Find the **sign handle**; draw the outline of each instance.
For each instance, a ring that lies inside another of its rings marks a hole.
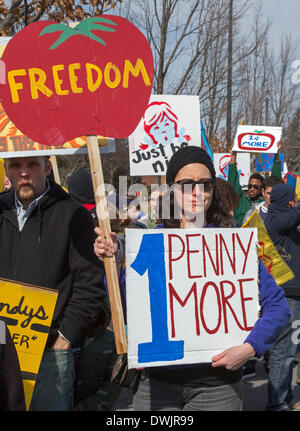
[[[54,178],[56,183],[60,185],[61,185],[60,177],[58,167],[56,156],[51,156],[51,163],[53,171]]]
[[[99,226],[103,231],[108,240],[110,237],[111,228],[108,213],[106,197],[104,187],[104,182],[102,166],[97,136],[89,135],[87,138],[87,144],[90,167],[92,177],[96,206]],[[124,319],[119,286],[119,282],[115,258],[114,256],[111,258],[105,258],[104,263],[107,281],[110,303],[113,327],[114,331],[117,353],[122,354],[127,352],[127,340],[125,330]]]

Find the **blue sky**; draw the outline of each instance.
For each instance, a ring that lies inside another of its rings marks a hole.
[[[256,0],[261,2],[264,14],[269,17],[272,21],[272,28],[271,33],[273,42],[275,47],[280,46],[280,39],[282,32],[291,34],[293,40],[296,46],[296,59],[300,59],[300,1],[298,0]]]

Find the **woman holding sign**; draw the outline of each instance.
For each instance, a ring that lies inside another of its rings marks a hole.
[[[263,264],[259,260],[259,283],[261,315],[243,344],[231,347],[219,354],[212,357],[211,362],[199,364],[149,367],[143,369],[140,381],[134,397],[134,410],[150,410],[154,411],[171,410],[212,410],[240,410],[242,406],[242,366],[247,360],[255,355],[261,358],[272,345],[276,339],[281,329],[288,321],[290,314],[282,289],[278,288],[274,280],[268,273]],[[232,225],[232,220],[215,185],[215,172],[213,164],[207,153],[199,147],[190,146],[181,149],[174,154],[169,162],[166,179],[168,186],[174,191],[170,198],[170,203],[172,218],[163,221],[163,228],[205,228],[227,227]],[[96,231],[99,235],[95,243],[95,253],[101,259],[110,255],[114,250],[104,238],[100,231]]]

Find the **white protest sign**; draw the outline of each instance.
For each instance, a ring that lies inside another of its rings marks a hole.
[[[249,181],[250,173],[250,153],[237,153],[237,168],[240,180],[240,186],[247,186]],[[228,172],[231,155],[230,153],[214,153],[213,155],[214,165],[216,173],[216,177],[226,180],[228,179]]]
[[[166,175],[167,164],[172,155],[180,148],[188,145],[201,146],[200,108],[198,96],[158,95],[151,95],[148,106],[143,116],[134,132],[129,137],[130,176],[153,175]]]
[[[243,125],[239,125],[238,127],[236,136],[234,142],[233,151],[237,151],[240,152],[244,151],[252,153],[277,153],[278,149],[277,145],[281,138],[282,132],[282,127],[253,126]]]
[[[258,262],[256,248],[257,238],[256,229],[152,229],[146,231],[139,229],[126,229],[126,277],[128,352],[128,368],[137,368],[153,366],[210,362],[212,356],[232,346],[242,344],[258,318],[259,307],[258,294]]]

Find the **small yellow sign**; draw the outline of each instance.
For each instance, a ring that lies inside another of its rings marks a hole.
[[[18,355],[23,381],[27,411],[29,409],[36,378],[40,365],[41,360],[45,347],[49,332],[57,299],[58,292],[50,289],[32,286],[16,282],[10,280],[0,279],[0,318],[4,320],[8,327]]]

